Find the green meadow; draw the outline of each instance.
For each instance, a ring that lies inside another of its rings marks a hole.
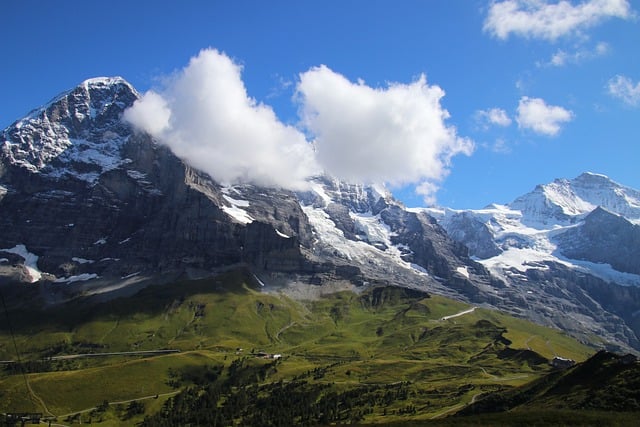
[[[17,360],[15,345],[23,364],[4,364],[0,377],[0,412],[39,412],[63,424],[82,421],[102,425],[131,425],[175,403],[179,393],[218,384],[223,395],[218,402],[221,407],[245,387],[256,387],[252,392],[261,399],[279,393],[284,383],[299,387],[296,392],[312,396],[315,402],[332,401],[334,394],[342,399],[352,399],[350,392],[361,395],[353,404],[363,406],[357,411],[341,412],[327,423],[346,422],[377,423],[400,423],[441,418],[460,410],[482,394],[522,386],[551,372],[548,359],[558,356],[583,361],[596,351],[557,331],[490,310],[479,308],[455,317],[450,316],[470,310],[471,306],[445,298],[396,287],[375,287],[358,292],[340,292],[310,301],[293,300],[278,292],[263,292],[250,276],[238,271],[208,279],[149,286],[131,297],[115,299],[107,302],[76,301],[47,310],[11,310],[8,314],[14,330],[13,338],[4,321],[0,330],[0,360]],[[73,357],[79,354],[164,350],[180,350],[169,354],[128,354],[93,357]],[[249,419],[228,415],[238,425]]]

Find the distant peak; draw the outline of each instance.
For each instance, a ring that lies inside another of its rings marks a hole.
[[[593,181],[595,180],[600,181],[610,181],[609,177],[605,175],[587,171],[578,176],[575,180],[580,181],[588,180]]]
[[[97,77],[88,79],[82,82],[79,86],[88,89],[90,88],[95,89],[110,88],[116,86],[123,86],[127,87],[130,91],[137,95],[137,92],[133,86],[127,81],[123,77],[117,76],[113,76],[111,77]]]
[[[123,84],[130,85],[125,79],[119,76],[115,76],[111,77],[97,77],[88,79],[82,82],[81,85],[86,86],[109,86],[119,84]]]

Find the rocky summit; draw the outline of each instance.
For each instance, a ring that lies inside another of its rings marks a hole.
[[[140,96],[123,78],[97,78],[86,81],[6,128],[0,138],[0,285],[39,286],[44,304],[54,304],[80,295],[99,294],[104,296],[139,289],[152,279],[205,277],[238,265],[249,270],[259,285],[287,289],[293,295],[323,289],[361,289],[374,284],[392,284],[445,295],[483,306],[496,308],[549,325],[557,326],[594,344],[594,334],[610,347],[639,349],[640,272],[638,268],[640,195],[597,174],[585,174],[572,181],[562,180],[538,188],[507,206],[495,205],[479,211],[456,211],[448,209],[407,209],[382,187],[346,183],[325,175],[310,179],[307,190],[295,192],[247,184],[225,185],[187,164],[149,135],[136,131],[122,119],[122,115]]]

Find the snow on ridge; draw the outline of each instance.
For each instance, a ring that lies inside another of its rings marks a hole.
[[[248,212],[244,209],[250,206],[249,202],[245,200],[241,200],[233,198],[227,195],[229,191],[227,188],[223,188],[223,198],[232,206],[222,206],[222,209],[226,214],[240,223],[244,224],[248,224],[254,222],[254,218],[250,216]]]
[[[358,230],[362,232],[370,243],[381,243],[388,247],[392,247],[391,238],[395,234],[390,229],[381,219],[379,215],[374,215],[370,212],[362,214],[349,211],[349,216],[355,221]]]
[[[111,77],[98,77],[90,78],[82,82],[80,85],[85,87],[96,86],[110,86],[118,84],[123,84],[131,86],[125,79],[119,76],[113,76]]]
[[[291,237],[283,233],[276,228],[275,230],[277,235],[283,238],[289,239]]]
[[[24,266],[28,273],[31,283],[34,283],[41,279],[42,273],[38,268],[37,263],[39,256],[29,252],[24,244],[17,244],[14,248],[6,249],[0,249],[0,251],[11,253],[21,256],[24,260]]]
[[[468,279],[470,278],[470,275],[467,266],[460,266],[456,268],[456,271]]]
[[[311,182],[310,184],[312,191],[316,193],[321,198],[323,202],[325,207],[332,203],[332,200],[325,190],[324,186],[319,183],[315,182]]]
[[[427,271],[420,266],[408,262],[402,259],[404,245],[393,245],[390,238],[392,233],[386,224],[377,221],[379,217],[371,215],[350,213],[351,217],[359,223],[359,227],[365,228],[372,239],[371,243],[384,243],[386,250],[364,241],[356,241],[345,238],[343,231],[339,229],[326,211],[322,208],[306,205],[301,207],[307,216],[316,236],[322,245],[332,252],[345,259],[366,264],[384,265],[389,262],[398,267],[407,269],[419,274],[428,275]]]

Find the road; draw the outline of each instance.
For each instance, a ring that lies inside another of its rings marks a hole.
[[[181,350],[173,349],[166,350],[157,350],[137,351],[117,352],[95,353],[69,354],[71,355],[54,356],[47,359],[48,360],[66,360],[79,358],[94,357],[118,356],[139,355],[153,355],[175,353],[179,353]]]

